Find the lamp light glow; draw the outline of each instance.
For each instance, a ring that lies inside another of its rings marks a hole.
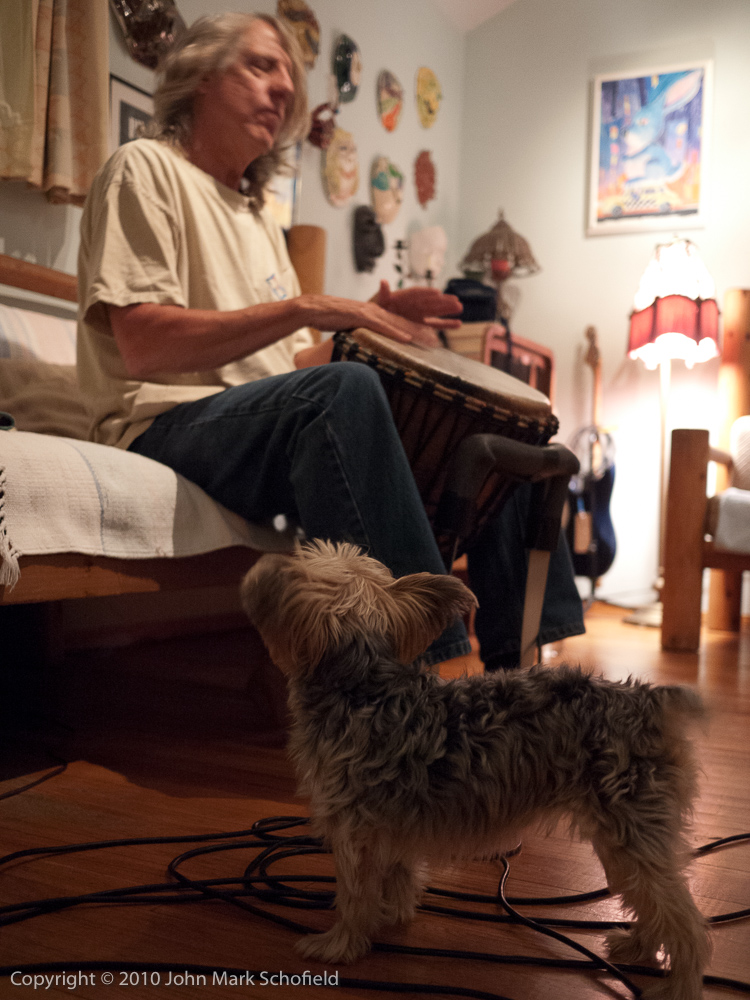
[[[650,370],[655,368],[663,361],[682,359],[688,368],[719,355],[718,340],[719,312],[715,297],[715,285],[693,242],[677,238],[669,243],[658,246],[642,277],[634,302],[634,310],[631,315],[628,353],[631,358],[640,358]]]

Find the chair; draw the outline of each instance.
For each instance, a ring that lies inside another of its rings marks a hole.
[[[740,628],[742,573],[750,568],[750,543],[742,537],[750,530],[750,417],[744,416],[750,412],[750,290],[730,289],[725,296],[723,357],[718,379],[718,396],[722,409],[718,450],[709,445],[709,430],[681,429],[673,430],[665,532],[662,649],[695,652],[699,648],[700,637],[703,569],[710,568],[711,576],[707,622],[709,628],[736,631]],[[708,461],[718,462],[717,497],[706,498]]]
[[[750,546],[744,551],[737,551],[736,546],[738,520],[744,520],[750,538],[750,489],[731,488],[709,499],[706,495],[707,469],[709,460],[718,461],[732,469],[736,469],[732,455],[709,447],[709,431],[701,429],[675,429],[672,434],[672,451],[667,503],[664,567],[662,648],[666,650],[696,652],[699,646],[700,638],[703,569],[709,568],[723,572],[733,578],[750,569]],[[738,429],[744,441],[750,444],[750,418],[744,417]]]
[[[554,406],[555,372],[553,351],[537,342],[511,334],[510,343],[511,362],[507,361],[509,342],[505,329],[499,323],[484,321],[463,324],[459,329],[445,331],[449,348],[464,356],[501,369],[543,393]]]
[[[750,490],[750,479],[747,475],[746,439],[747,421],[741,418],[750,413],[750,289],[730,288],[724,298],[724,327],[721,365],[718,380],[719,422],[718,449],[710,448],[707,430],[675,430],[672,435],[672,453],[667,500],[665,537],[662,642],[662,649],[696,652],[700,641],[702,578],[704,569],[711,569],[707,622],[708,628],[739,632],[743,571],[750,568],[750,549],[744,550],[740,536],[744,530],[737,519],[737,510],[742,508],[743,496],[725,492],[726,488]],[[705,499],[708,461],[718,461],[716,488],[719,499]],[[723,505],[726,513],[733,507],[729,538],[723,528],[717,532],[718,515]]]
[[[504,370],[545,394],[553,405],[555,384],[554,356],[551,350],[533,341],[511,334],[509,338],[505,329],[499,324],[490,324],[484,333],[483,359],[485,363]]]

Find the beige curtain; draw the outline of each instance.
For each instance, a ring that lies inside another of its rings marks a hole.
[[[51,202],[82,204],[94,175],[107,158],[109,47],[107,0],[0,0],[0,179],[21,179],[44,192]]]

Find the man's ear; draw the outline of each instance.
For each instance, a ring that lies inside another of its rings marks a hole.
[[[393,602],[390,612],[390,629],[395,657],[402,663],[411,663],[428,648],[432,641],[441,635],[443,631],[459,617],[477,605],[476,596],[459,580],[454,576],[419,573],[405,576],[388,585],[386,589]]]
[[[205,96],[213,75],[212,73],[204,73],[194,90],[194,95]]]

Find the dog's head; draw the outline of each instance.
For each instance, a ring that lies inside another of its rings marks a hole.
[[[301,673],[316,666],[322,658],[364,634],[383,642],[398,662],[411,663],[459,616],[477,604],[474,595],[453,576],[418,573],[395,579],[386,567],[351,544],[318,540],[298,546],[293,555],[269,554],[260,558],[243,580],[241,592],[244,609],[260,633],[275,663],[286,673]]]

